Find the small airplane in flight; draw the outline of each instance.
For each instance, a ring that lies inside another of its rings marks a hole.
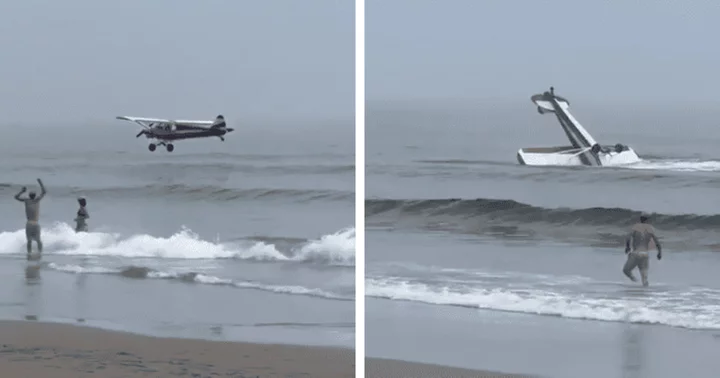
[[[218,137],[223,142],[225,134],[235,130],[232,128],[227,128],[223,115],[218,115],[214,121],[180,120],[173,120],[150,118],[122,116],[115,117],[118,119],[135,123],[144,128],[135,136],[138,137],[144,135],[148,138],[160,141],[156,143],[151,143],[148,147],[150,151],[155,151],[157,145],[165,146],[168,152],[174,151],[173,141],[197,138]]]

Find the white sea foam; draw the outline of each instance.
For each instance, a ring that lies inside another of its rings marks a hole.
[[[126,257],[139,258],[202,259],[235,258],[240,259],[274,261],[321,262],[336,265],[353,265],[355,256],[355,228],[342,230],[305,243],[290,253],[284,255],[272,244],[256,242],[250,244],[222,243],[203,240],[190,230],[185,228],[168,237],[159,237],[145,234],[122,236],[118,234],[98,232],[76,233],[69,224],[57,223],[42,231],[45,254]],[[0,232],[0,254],[16,254],[25,252],[25,231]]]
[[[711,172],[720,171],[720,161],[708,160],[690,160],[668,159],[643,159],[639,162],[622,166],[622,168],[646,170],[661,170],[672,171],[695,172]]]
[[[335,233],[323,236],[317,240],[311,241],[299,249],[293,258],[297,260],[306,261],[324,261],[331,264],[344,265],[354,265],[355,259],[355,228],[347,228]]]
[[[666,291],[657,291],[647,290],[639,294],[630,292],[600,293],[556,289],[553,285],[516,287],[501,287],[474,283],[464,285],[450,282],[430,284],[407,278],[379,278],[366,279],[366,295],[370,297],[419,302],[436,305],[461,306],[463,307],[593,320],[657,324],[694,329],[720,329],[720,291],[706,288]]]

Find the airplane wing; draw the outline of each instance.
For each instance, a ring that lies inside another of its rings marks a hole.
[[[212,126],[215,121],[201,120],[175,120],[152,118],[140,117],[122,116],[118,116],[117,119],[122,120],[138,123],[153,123],[164,124],[173,123],[177,125],[196,126]]]
[[[168,120],[151,118],[137,117],[121,116],[117,116],[116,119],[128,121],[135,123],[140,126],[147,130],[151,129],[150,128],[151,124],[156,123],[166,123],[171,122]]]

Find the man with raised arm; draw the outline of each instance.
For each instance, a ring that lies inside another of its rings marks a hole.
[[[653,241],[658,252],[657,257],[659,261],[662,257],[662,247],[656,235],[654,227],[647,223],[649,216],[644,212],[640,217],[640,222],[632,226],[631,230],[626,239],[626,246],[625,253],[629,255],[623,269],[623,273],[633,281],[637,281],[632,272],[637,266],[640,272],[643,286],[648,286],[649,254],[650,246],[650,242]]]
[[[21,198],[21,195],[27,191],[27,187],[23,187],[19,193],[15,195],[15,199],[25,204],[26,218],[27,218],[26,227],[27,250],[28,258],[29,260],[32,249],[32,241],[34,240],[37,244],[38,252],[42,253],[43,245],[41,239],[41,229],[39,223],[39,203],[46,194],[46,190],[41,180],[37,178],[37,181],[41,189],[40,195],[36,197],[36,193],[32,191],[28,193],[28,198]]]

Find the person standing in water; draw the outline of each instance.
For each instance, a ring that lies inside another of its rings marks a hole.
[[[36,197],[36,193],[32,191],[28,193],[28,198],[21,198],[20,196],[28,190],[24,186],[19,193],[15,195],[15,199],[24,203],[25,207],[27,221],[26,226],[27,252],[29,259],[32,251],[32,241],[34,240],[37,244],[38,251],[41,255],[43,246],[41,239],[41,229],[39,223],[39,205],[41,200],[43,199],[47,192],[41,180],[37,178],[37,181],[41,189],[40,195]]]
[[[86,208],[87,203],[85,197],[81,197],[77,199],[80,206],[77,212],[77,215],[75,219],[76,225],[75,232],[88,232],[88,227],[86,221],[89,217],[89,214]]]
[[[632,226],[631,230],[626,239],[626,246],[625,253],[629,255],[623,269],[623,273],[631,280],[635,283],[636,279],[632,272],[636,267],[639,269],[643,286],[648,286],[649,254],[650,246],[650,242],[653,241],[658,252],[657,259],[661,261],[662,255],[662,247],[656,235],[654,227],[647,223],[649,216],[643,212],[640,217],[640,222]]]

